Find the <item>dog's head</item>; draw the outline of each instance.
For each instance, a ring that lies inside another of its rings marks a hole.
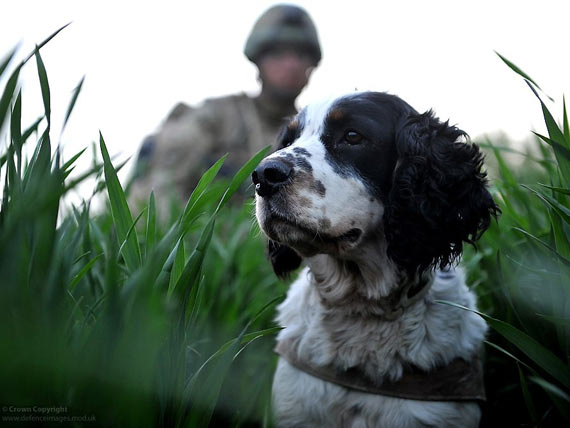
[[[278,150],[261,162],[252,177],[256,190],[256,215],[261,228],[270,239],[269,252],[275,272],[282,277],[300,265],[301,257],[324,253],[347,259],[362,243],[372,239],[386,239],[388,257],[399,267],[409,273],[415,273],[436,265],[442,267],[454,262],[461,253],[463,242],[473,243],[489,225],[490,219],[498,210],[486,187],[486,177],[482,169],[483,157],[476,145],[462,141],[465,134],[457,128],[441,122],[431,112],[419,114],[400,98],[383,93],[366,92],[353,94],[309,106],[303,110],[290,122],[281,135]]]

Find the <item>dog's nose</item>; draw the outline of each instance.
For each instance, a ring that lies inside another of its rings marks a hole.
[[[252,174],[252,180],[255,186],[255,190],[258,195],[262,197],[269,196],[273,194],[281,187],[287,183],[292,173],[292,167],[283,161],[276,159],[263,161],[254,171]]]

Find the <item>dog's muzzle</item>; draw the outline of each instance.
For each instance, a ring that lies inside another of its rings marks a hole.
[[[293,171],[292,167],[282,160],[276,159],[268,159],[270,160],[265,160],[256,168],[252,174],[252,180],[255,186],[256,193],[261,197],[267,197],[273,195],[290,181]]]

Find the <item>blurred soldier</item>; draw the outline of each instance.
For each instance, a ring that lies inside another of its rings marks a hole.
[[[181,103],[174,108],[157,134],[149,137],[144,141],[138,156],[135,178],[131,190],[131,200],[139,203],[148,201],[151,188],[162,203],[173,192],[182,202],[187,199],[204,171],[225,154],[230,153],[219,175],[230,177],[256,152],[267,145],[274,144],[279,132],[287,117],[296,114],[295,100],[307,84],[311,73],[321,60],[321,50],[315,26],[308,14],[301,8],[290,5],[277,5],[266,11],[255,24],[247,40],[244,51],[247,58],[257,66],[261,83],[261,93],[253,98],[244,93],[206,100],[200,108],[193,108]]]

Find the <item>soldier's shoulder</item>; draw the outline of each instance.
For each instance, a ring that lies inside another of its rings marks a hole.
[[[177,120],[181,117],[185,116],[185,115],[190,113],[195,110],[195,108],[185,103],[181,102],[180,102],[174,106],[170,111],[167,116],[167,121],[170,121]]]
[[[227,95],[217,97],[207,98],[203,104],[203,108],[217,109],[226,108],[232,108],[236,106],[242,106],[247,105],[252,103],[252,98],[244,92],[239,93]]]
[[[243,120],[244,113],[255,108],[251,97],[244,93],[238,93],[224,96],[206,99],[200,108],[200,116],[206,121],[208,120],[217,123],[219,127],[221,122],[226,122],[228,125],[232,123],[236,120]]]

